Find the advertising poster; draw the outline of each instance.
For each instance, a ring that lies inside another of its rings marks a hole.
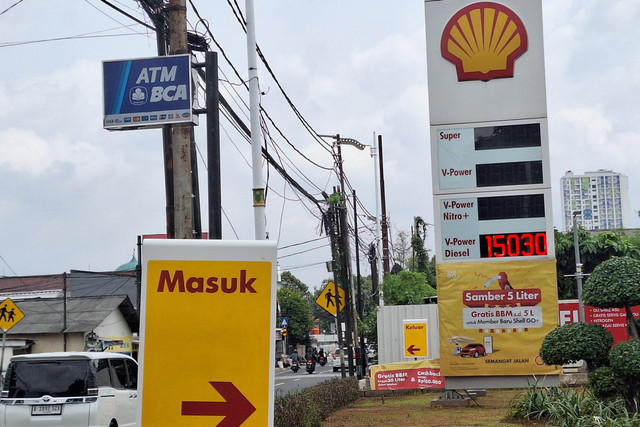
[[[479,263],[441,264],[436,266],[437,275],[440,329],[440,363],[443,376],[547,375],[560,373],[557,367],[545,365],[538,354],[544,337],[558,325],[558,308],[555,259],[535,261],[522,261]]]
[[[440,367],[438,360],[426,359],[422,360],[371,366],[371,390],[378,390],[419,389],[441,389],[445,388],[445,378],[441,376]]]
[[[632,338],[628,333],[627,328],[627,320],[626,313],[624,308],[600,308],[584,305],[585,319],[586,323],[598,324],[606,328],[612,335],[614,339],[614,345],[626,341]],[[577,323],[579,320],[579,304],[578,300],[561,300],[559,303],[559,325],[561,326],[572,323]],[[633,316],[636,318],[640,317],[640,306],[634,306],[632,309]]]

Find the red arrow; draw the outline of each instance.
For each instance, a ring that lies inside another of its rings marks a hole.
[[[413,355],[414,355],[414,352],[419,352],[420,350],[420,348],[415,348],[413,344],[407,348],[407,351]]]
[[[210,381],[211,386],[216,389],[225,401],[224,402],[196,401],[183,401],[181,415],[192,416],[224,416],[223,420],[218,424],[218,427],[233,427],[240,426],[256,409],[236,387],[232,382],[218,382]]]

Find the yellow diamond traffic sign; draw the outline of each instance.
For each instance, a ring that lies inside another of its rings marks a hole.
[[[325,287],[321,293],[316,300],[317,304],[324,309],[334,316],[336,316],[337,312],[337,307],[339,306],[341,311],[344,308],[345,294],[344,290],[341,288],[336,286],[331,280]],[[336,299],[336,288],[338,297]]]
[[[7,298],[0,305],[0,329],[6,332],[10,329],[17,323],[25,317],[24,313],[19,309],[11,299]]]

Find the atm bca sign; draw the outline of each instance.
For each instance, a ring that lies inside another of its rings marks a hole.
[[[192,104],[191,60],[189,55],[172,55],[153,58],[111,61],[103,61],[104,128],[110,130],[119,130],[143,127],[157,127],[165,124],[182,123],[197,123],[197,116],[193,115]]]

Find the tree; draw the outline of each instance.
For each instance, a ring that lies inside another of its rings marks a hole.
[[[628,256],[633,258],[640,259],[640,248],[638,244],[640,237],[633,238],[625,235],[621,230],[606,231],[593,235],[579,225],[578,233],[580,260],[583,265],[583,273],[590,274],[598,265],[614,256]],[[554,231],[558,281],[558,295],[560,299],[578,298],[574,277],[566,277],[576,273],[576,264],[573,231],[562,233]]]
[[[638,339],[638,320],[633,318],[631,306],[640,304],[640,260],[629,257],[613,257],[600,263],[592,272],[584,284],[583,291],[583,300],[585,304],[600,308],[625,308],[629,332],[633,339],[619,344],[608,352],[607,357],[603,357],[603,348],[608,349],[613,342],[612,338],[604,337],[601,326],[584,324],[568,324],[556,329],[545,337],[540,354],[546,364],[564,364],[581,358],[588,362],[590,386],[598,397],[607,398],[614,394],[623,396],[629,410],[637,412],[640,399],[640,339]],[[624,251],[629,248],[617,248]],[[606,247],[611,247],[609,242]]]
[[[424,304],[424,297],[437,295],[435,289],[429,285],[426,274],[404,270],[395,275],[390,275],[385,278],[384,287],[385,303],[388,305],[401,305]]]
[[[427,273],[429,267],[428,265],[429,261],[427,252],[424,246],[424,241],[426,237],[427,225],[421,217],[415,217],[415,228],[411,243],[413,251],[413,258],[412,263],[413,267],[412,271]]]
[[[308,286],[301,281],[288,271],[284,271],[281,275],[281,286],[292,290],[298,292],[305,297],[309,296],[309,291]]]
[[[393,246],[393,254],[394,252],[393,261],[397,264],[403,269],[407,267],[407,264],[410,258],[411,251],[411,247],[409,235],[406,231],[401,231],[396,234],[396,238],[395,242]]]
[[[288,317],[288,331],[289,343],[294,344],[309,344],[309,331],[313,326],[313,321],[311,317],[311,309],[308,302],[300,292],[294,291],[287,287],[283,287],[277,291],[277,297],[280,307],[281,317]],[[281,319],[278,319],[278,325],[280,325]]]

